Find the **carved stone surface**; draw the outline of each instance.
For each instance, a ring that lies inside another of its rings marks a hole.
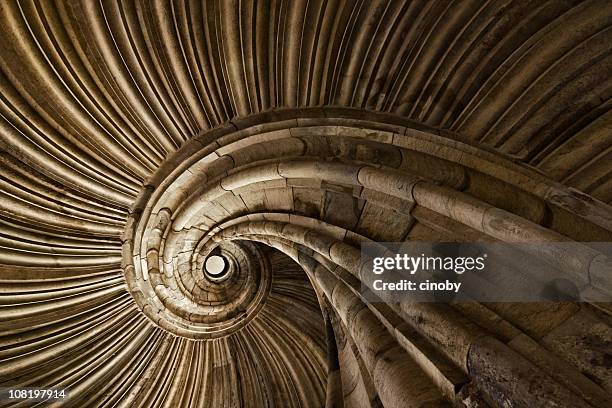
[[[612,306],[600,303],[369,303],[359,291],[368,278],[360,254],[361,242],[404,241],[612,242],[612,141],[609,110],[612,3],[608,1],[529,2],[429,1],[362,2],[322,1],[91,2],[83,1],[2,2],[0,10],[0,387],[56,387],[70,390],[64,406],[276,407],[537,407],[611,407]],[[610,261],[585,244],[578,257],[544,253],[548,260],[584,283],[584,294],[611,291]],[[211,255],[222,256],[228,266],[219,278],[205,272],[205,261]]]

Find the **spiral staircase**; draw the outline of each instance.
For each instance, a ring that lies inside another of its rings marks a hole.
[[[559,0],[371,1],[358,0],[12,1],[0,2],[0,387],[65,387],[69,398],[45,406],[90,407],[612,407],[612,306],[608,303],[385,303],[367,301],[359,289],[364,278],[360,244],[385,241],[612,242],[612,2]],[[589,269],[568,261],[567,272],[585,282],[581,294],[612,291],[612,275]],[[0,401],[16,408],[36,403]]]

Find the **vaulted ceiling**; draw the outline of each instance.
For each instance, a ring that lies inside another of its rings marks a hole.
[[[0,386],[68,386],[71,406],[255,406],[436,407],[454,403],[470,407],[498,406],[509,400],[517,406],[540,406],[548,401],[571,407],[602,407],[611,405],[612,307],[602,303],[454,304],[370,304],[360,296],[360,243],[376,241],[612,241],[612,144],[610,102],[612,90],[612,3],[608,1],[128,1],[42,1],[3,1],[0,6]],[[585,281],[583,291],[612,291],[612,277],[569,262],[566,270]],[[211,253],[228,260],[223,278],[206,275],[204,262]]]

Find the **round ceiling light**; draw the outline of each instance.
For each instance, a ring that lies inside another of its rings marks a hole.
[[[227,261],[222,256],[216,255],[212,255],[207,258],[205,264],[205,272],[212,277],[219,278],[223,276],[227,271]]]

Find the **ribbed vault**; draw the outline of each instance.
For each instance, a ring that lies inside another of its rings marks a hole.
[[[370,241],[612,241],[612,139],[610,132],[612,5],[609,1],[499,1],[445,2],[235,1],[13,1],[0,4],[1,169],[0,239],[0,386],[68,386],[71,406],[343,406],[347,407],[464,406],[542,406],[601,407],[610,405],[611,311],[609,304],[370,304],[358,293],[362,279],[359,245]],[[552,260],[581,281],[583,294],[612,291],[610,275],[589,266],[598,255],[587,244],[581,258]],[[203,272],[204,260],[215,253],[228,261],[227,275],[217,281]]]

